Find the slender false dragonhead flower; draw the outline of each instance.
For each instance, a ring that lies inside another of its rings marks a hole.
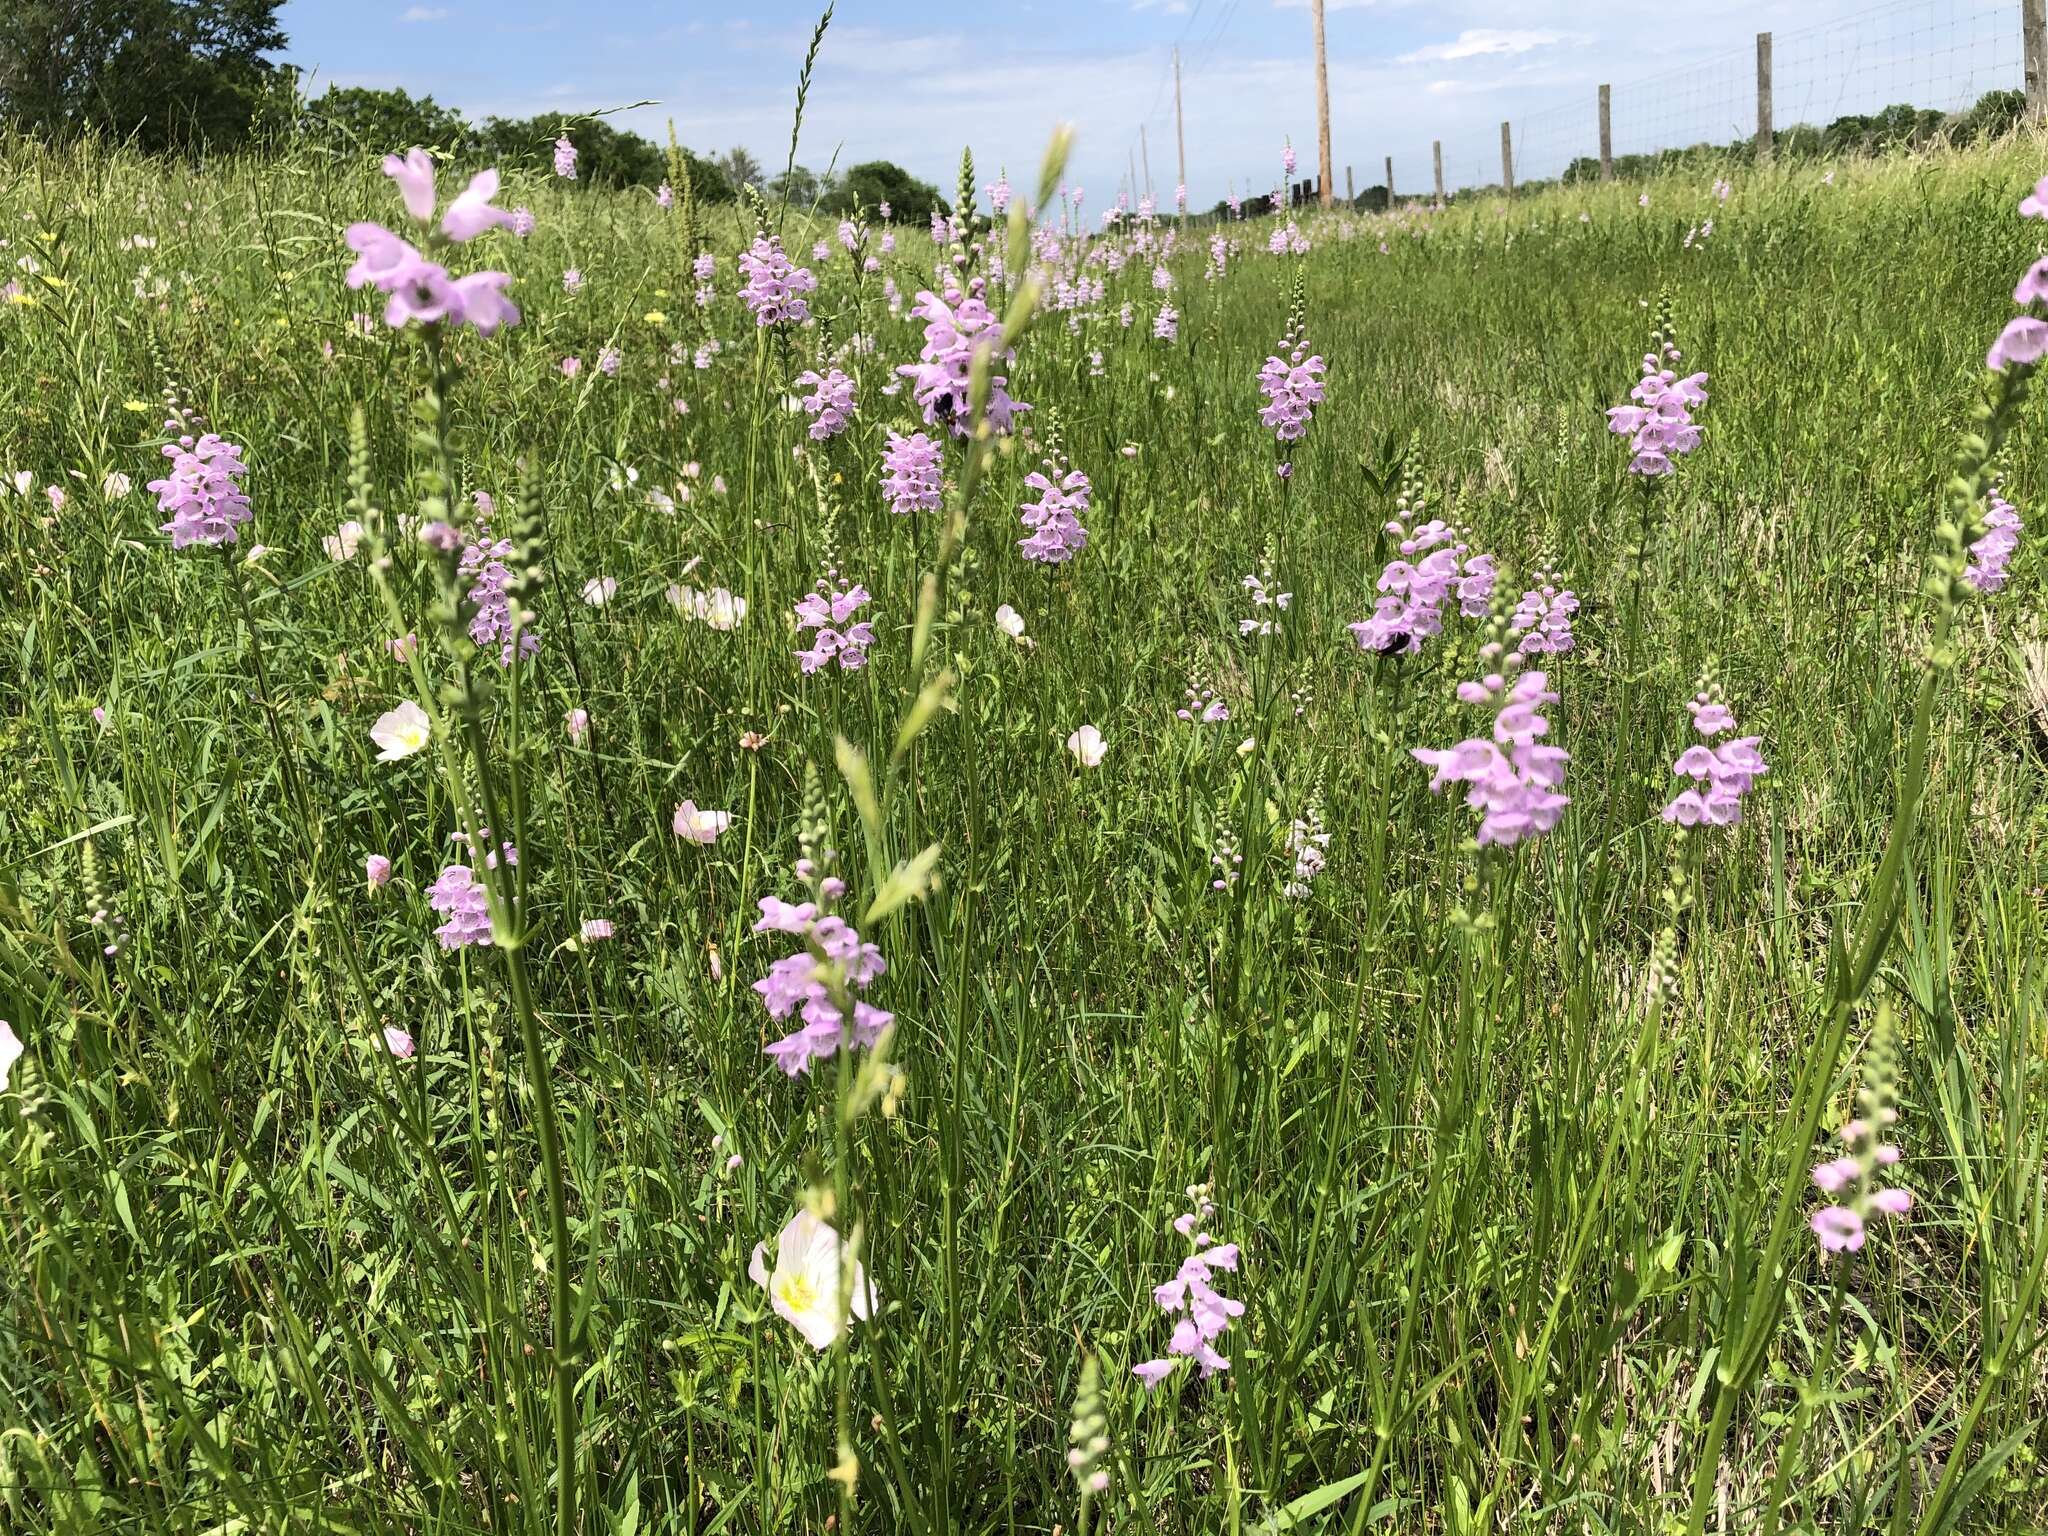
[[[1810,1177],[1818,1190],[1839,1200],[1815,1212],[1809,1224],[1824,1252],[1856,1252],[1864,1246],[1870,1226],[1880,1217],[1907,1215],[1913,1203],[1909,1190],[1885,1182],[1896,1177],[1903,1154],[1888,1138],[1897,1122],[1897,1041],[1889,1003],[1881,1005],[1866,1054],[1863,1085],[1859,1091],[1857,1115],[1842,1125],[1838,1133],[1844,1153],[1813,1167]]]
[[[1661,477],[1673,473],[1674,460],[1696,449],[1702,433],[1691,417],[1691,408],[1706,402],[1708,374],[1699,371],[1680,379],[1675,366],[1682,362],[1667,300],[1660,308],[1659,324],[1652,335],[1651,348],[1641,360],[1641,377],[1631,393],[1632,403],[1608,409],[1609,431],[1631,438],[1630,473],[1645,477]]]

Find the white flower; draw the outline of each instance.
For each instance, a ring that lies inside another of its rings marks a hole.
[[[605,576],[587,581],[582,588],[582,596],[586,604],[595,608],[604,606],[616,593],[617,585],[615,578]]]
[[[748,611],[748,602],[722,587],[716,587],[705,593],[687,586],[671,585],[667,593],[669,601],[684,616],[695,620],[718,632],[728,632],[736,628]]]
[[[1000,630],[1014,639],[1020,639],[1024,636],[1025,626],[1022,616],[1009,604],[1001,604],[995,612],[994,621]]]
[[[386,1048],[393,1057],[403,1060],[411,1058],[415,1052],[415,1043],[412,1036],[405,1031],[394,1026],[385,1026],[382,1031],[383,1039]]]
[[[1094,768],[1100,764],[1106,751],[1106,745],[1098,729],[1093,724],[1085,724],[1067,738],[1066,747],[1083,768]]]
[[[795,1328],[815,1350],[825,1351],[841,1336],[845,1323],[840,1314],[840,1272],[842,1243],[835,1230],[806,1210],[798,1212],[780,1233],[773,1275],[766,1266],[766,1244],[757,1244],[750,1260],[748,1275],[767,1291],[773,1310]],[[866,1320],[880,1300],[862,1265],[855,1260],[850,1305],[852,1318]]]
[[[381,749],[378,761],[397,761],[415,754],[426,746],[430,737],[430,719],[421,706],[411,700],[405,700],[381,716],[370,729],[371,738]]]
[[[725,811],[700,810],[692,800],[686,799],[677,806],[673,822],[674,834],[686,840],[701,844],[711,844],[728,829],[731,819],[730,813]]]
[[[34,474],[30,471],[16,471],[11,478],[16,494],[22,497],[28,497],[34,483]]]
[[[323,550],[329,559],[336,562],[352,561],[358,552],[364,531],[361,523],[351,520],[341,524],[335,534],[324,536],[322,540]]]
[[[1238,745],[1237,752],[1242,757],[1248,757],[1257,749],[1256,737],[1247,737]]]
[[[126,497],[132,489],[132,481],[128,475],[120,471],[112,471],[104,479],[102,485],[103,496],[110,501]]]
[[[11,1069],[24,1052],[24,1046],[8,1022],[0,1019],[0,1091],[6,1090]]]

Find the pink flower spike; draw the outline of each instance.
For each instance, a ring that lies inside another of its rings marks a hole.
[[[1704,780],[1712,774],[1718,762],[1713,752],[1704,746],[1695,745],[1688,748],[1678,757],[1673,766],[1674,774]]]
[[[1132,1374],[1139,1378],[1148,1392],[1154,1388],[1168,1375],[1173,1371],[1177,1362],[1170,1359],[1155,1359],[1132,1366]]]
[[[1695,826],[1707,819],[1708,811],[1705,801],[1696,791],[1686,790],[1664,807],[1661,816],[1665,822],[1687,827]]]
[[[2015,303],[2024,305],[2048,299],[2048,258],[2043,258],[2032,265],[2016,287],[2013,297]]]
[[[773,896],[766,896],[759,899],[761,916],[751,930],[756,933],[777,932],[801,936],[816,921],[818,914],[815,905],[808,901],[794,905]]]
[[[407,277],[424,260],[415,248],[382,225],[367,221],[351,224],[345,232],[345,243],[360,256],[345,275],[344,282],[352,290],[371,285],[383,292],[388,292]]]
[[[457,243],[465,242],[491,228],[513,226],[514,218],[510,212],[491,206],[491,200],[498,192],[499,178],[496,169],[487,169],[474,176],[464,191],[451,203],[441,222],[442,233]]]
[[[1818,1165],[1811,1170],[1811,1178],[1816,1187],[1828,1195],[1837,1193],[1855,1179],[1860,1168],[1854,1159],[1845,1157]]]
[[[2019,316],[2010,321],[1993,344],[1986,358],[1986,367],[1992,371],[2002,372],[2012,364],[2032,364],[2048,353],[2048,323],[2031,316]]]
[[[1862,1246],[1865,1238],[1864,1222],[1854,1211],[1838,1205],[1824,1208],[1813,1215],[1810,1225],[1824,1252],[1858,1251]]]
[[[1228,1371],[1231,1367],[1231,1362],[1214,1349],[1209,1343],[1203,1342],[1196,1348],[1195,1357],[1205,1379],[1219,1371]]]
[[[1693,712],[1693,723],[1696,731],[1703,736],[1711,736],[1732,728],[1735,723],[1734,715],[1724,705],[1714,701],[1696,707]]]
[[[1870,1199],[1874,1209],[1888,1215],[1903,1216],[1910,1210],[1912,1203],[1911,1193],[1903,1188],[1888,1188],[1876,1192]]]
[[[402,158],[394,154],[385,156],[382,167],[384,173],[397,183],[408,213],[421,224],[431,221],[436,203],[434,166],[432,160],[423,149],[415,146]]]

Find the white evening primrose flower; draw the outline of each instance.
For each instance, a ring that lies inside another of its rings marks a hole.
[[[692,800],[686,799],[677,806],[673,821],[673,832],[686,841],[707,845],[712,843],[729,828],[731,813],[724,811],[700,810]]]
[[[830,1347],[845,1330],[840,1310],[841,1239],[834,1229],[807,1210],[798,1212],[780,1233],[774,1270],[771,1275],[766,1265],[766,1244],[756,1244],[749,1266],[748,1275],[767,1291],[773,1310],[788,1322],[820,1353]],[[880,1300],[857,1260],[854,1265],[850,1311],[854,1319],[866,1320]]]
[[[582,596],[585,603],[595,608],[604,606],[616,593],[618,584],[615,578],[605,576],[588,580],[582,588]]]
[[[1099,731],[1093,724],[1085,724],[1067,738],[1066,747],[1082,767],[1092,769],[1100,764],[1106,751],[1106,744]]]
[[[999,606],[994,615],[995,624],[1002,632],[1014,639],[1022,639],[1025,632],[1025,624],[1021,615],[1008,603]]]
[[[6,1020],[0,1020],[0,1091],[6,1090],[12,1068],[24,1052],[24,1045]]]
[[[323,551],[330,560],[338,563],[352,561],[358,552],[364,532],[362,525],[358,522],[352,520],[342,523],[334,534],[323,536],[322,543]]]
[[[415,754],[426,746],[430,738],[430,719],[421,706],[411,700],[405,700],[381,716],[370,729],[371,738],[381,749],[378,761],[397,761]]]

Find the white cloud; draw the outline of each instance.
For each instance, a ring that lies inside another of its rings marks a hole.
[[[446,7],[430,7],[419,5],[413,5],[400,15],[399,21],[410,24],[436,22],[447,19],[450,13]]]
[[[1396,62],[1407,64],[1426,62],[1449,62],[1478,57],[1520,55],[1537,49],[1585,41],[1572,35],[1547,31],[1478,28],[1464,30],[1451,42],[1430,45],[1401,56]]]

